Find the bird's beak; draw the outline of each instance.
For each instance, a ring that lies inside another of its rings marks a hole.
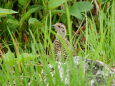
[[[51,26],[55,29],[56,32],[57,30],[57,28],[55,24]]]

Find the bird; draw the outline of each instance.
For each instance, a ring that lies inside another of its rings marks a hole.
[[[56,59],[57,60],[62,60],[62,56],[64,59],[65,61],[67,58],[67,51],[64,46],[66,44],[67,47],[71,46],[70,45],[70,43],[67,39],[66,34],[67,36],[66,26],[64,24],[60,23],[57,23],[51,26],[55,27],[54,28],[56,32],[56,37],[53,43],[54,51]],[[63,40],[64,42],[65,43],[62,42]]]

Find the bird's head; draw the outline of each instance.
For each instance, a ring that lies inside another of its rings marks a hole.
[[[62,37],[65,37],[66,35],[66,28],[64,24],[60,23],[57,23],[52,26],[54,27],[56,32],[58,32],[56,33]]]

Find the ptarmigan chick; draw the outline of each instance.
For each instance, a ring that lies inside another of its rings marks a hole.
[[[64,61],[67,57],[67,53],[63,45],[66,44],[66,46],[68,46],[69,48],[70,44],[66,37],[66,28],[64,24],[60,23],[57,23],[52,26],[54,27],[57,34],[55,39],[53,43],[55,55],[56,56],[56,60],[61,60],[62,58],[63,57],[64,57]],[[62,42],[63,40],[65,42]],[[62,41],[60,41],[61,39]]]

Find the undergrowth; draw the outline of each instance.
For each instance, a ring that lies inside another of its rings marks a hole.
[[[67,30],[68,32],[67,37],[73,47],[72,43],[73,44],[76,45],[77,49],[76,50],[77,56],[80,56],[84,58],[89,58],[95,61],[95,60],[99,60],[107,64],[111,67],[113,64],[114,66],[115,58],[114,60],[115,54],[115,34],[114,36],[115,30],[115,14],[114,10],[115,6],[115,1],[108,1],[110,5],[105,12],[106,6],[102,8],[99,10],[99,14],[96,16],[93,15],[92,12],[83,12],[84,17],[80,20],[75,18],[74,14],[71,14],[69,7],[70,2],[64,2],[65,9],[64,13],[60,10],[55,10],[55,8],[59,5],[55,6],[56,5],[48,6],[49,8],[48,10],[47,6],[47,2],[52,3],[45,0],[39,0],[40,1],[39,3],[35,0],[35,2],[30,2],[36,5],[34,6],[31,6],[29,0],[26,0],[26,5],[20,3],[19,1],[19,6],[23,6],[25,8],[20,7],[19,11],[22,11],[17,14],[9,15],[8,15],[4,17],[1,17],[0,21],[1,25],[0,30],[0,41],[2,45],[2,48],[0,48],[0,51],[3,47],[3,52],[1,53],[0,64],[0,85],[3,86],[13,85],[15,84],[21,86],[25,86],[30,84],[30,86],[46,86],[47,82],[50,86],[65,86],[65,84],[61,79],[59,72],[58,66],[56,62],[55,57],[53,46],[53,40],[55,39],[56,33],[52,27],[51,27],[54,23],[58,22],[62,22],[67,26]],[[74,66],[73,61],[73,53],[72,48],[68,48],[68,47],[64,45],[68,52],[67,64],[63,65],[63,69],[64,67],[65,71],[68,67],[71,71],[69,72],[70,82],[69,86],[88,86],[87,82],[85,78],[85,74],[82,68],[78,68]],[[16,0],[14,0],[14,2],[11,0],[11,3],[10,0],[8,5],[7,3],[5,8],[9,8],[11,4],[12,9],[13,8],[15,7]],[[85,26],[85,30],[80,33],[79,35],[75,35],[76,31],[76,26],[78,30],[82,28],[82,26]],[[49,68],[49,64],[53,65],[54,69],[53,71]],[[42,6],[36,7],[37,4],[42,3]],[[55,72],[54,76],[52,78],[51,72]],[[109,86],[111,80],[108,80],[108,85],[106,86]],[[75,3],[75,0],[73,0],[72,4],[73,3]],[[80,39],[85,38],[85,41]],[[28,11],[27,13],[27,9],[31,9]],[[60,39],[63,43],[64,44],[63,40]],[[47,78],[47,81],[44,80]],[[38,14],[38,10],[40,10],[39,12]],[[80,13],[82,14],[82,10]],[[106,5],[106,3],[103,4]],[[3,7],[6,5],[2,6]]]

